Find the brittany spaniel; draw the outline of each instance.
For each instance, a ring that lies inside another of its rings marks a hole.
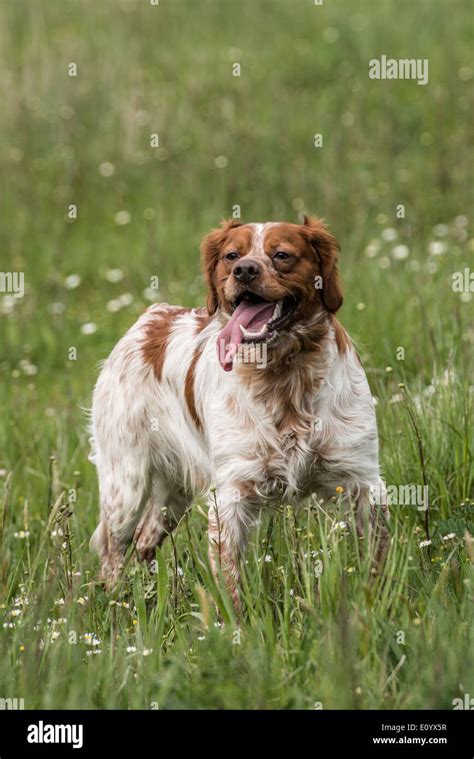
[[[100,522],[90,542],[100,556],[103,577],[110,588],[118,581],[127,547],[133,542],[141,559],[153,561],[155,550],[178,523],[197,494],[205,495],[208,503],[210,563],[217,578],[220,570],[238,610],[239,561],[251,526],[264,507],[301,500],[313,493],[325,500],[340,492],[354,510],[359,533],[370,537],[375,560],[379,565],[388,545],[386,491],[379,473],[377,428],[372,398],[366,376],[348,335],[334,316],[343,300],[337,266],[338,243],[320,220],[305,216],[303,224],[225,222],[204,239],[201,246],[203,268],[208,287],[207,308],[189,309],[161,303],[150,306],[118,343],[104,365],[94,391],[92,415],[93,455],[98,471],[100,495]]]

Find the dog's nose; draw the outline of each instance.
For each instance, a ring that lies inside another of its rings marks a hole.
[[[250,259],[249,260],[241,259],[234,266],[232,272],[235,278],[242,283],[248,283],[260,275],[260,267],[258,263]]]

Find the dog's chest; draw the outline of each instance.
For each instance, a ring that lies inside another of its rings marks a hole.
[[[216,427],[210,431],[211,455],[214,471],[225,473],[225,480],[234,482],[248,496],[255,495],[256,499],[269,499],[293,498],[310,489],[321,462],[319,453],[322,439],[319,414],[321,410],[318,395],[319,383],[313,382],[306,372],[305,382],[299,375],[293,382],[274,382],[233,385],[235,393],[226,394],[219,399],[222,411],[211,416],[216,422]]]
[[[318,426],[315,420],[300,420],[297,425],[278,428],[274,427],[266,435],[264,429],[255,449],[256,453],[255,457],[254,474],[258,490],[269,498],[291,497],[305,490],[313,478],[318,459]]]

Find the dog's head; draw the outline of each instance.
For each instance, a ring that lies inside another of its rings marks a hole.
[[[272,345],[297,327],[310,323],[316,314],[324,310],[334,314],[342,304],[343,297],[337,266],[339,245],[320,219],[305,216],[303,224],[282,223],[244,224],[233,221],[224,222],[221,227],[204,238],[201,247],[203,266],[209,290],[207,308],[210,315],[219,310],[231,316],[220,336],[230,357],[241,343],[265,343]],[[232,358],[222,361],[223,368],[232,369]]]

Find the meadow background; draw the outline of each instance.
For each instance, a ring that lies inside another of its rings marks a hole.
[[[0,242],[1,270],[25,272],[24,299],[0,292],[0,698],[24,698],[26,708],[452,708],[453,699],[474,692],[472,609],[474,545],[472,406],[473,295],[452,291],[452,275],[473,263],[472,209],[473,21],[470,0],[382,0],[339,0],[316,7],[311,0],[161,0],[157,7],[144,0],[0,0]],[[429,485],[429,546],[424,514],[411,505],[392,507],[392,547],[383,578],[373,583],[352,526],[337,502],[324,509],[311,502],[297,515],[289,503],[259,525],[249,552],[244,581],[244,618],[238,631],[224,593],[211,582],[206,555],[205,511],[200,503],[157,557],[158,571],[151,576],[131,558],[127,579],[115,597],[108,597],[97,582],[97,561],[87,548],[98,514],[96,476],[89,461],[85,414],[100,362],[152,299],[198,306],[205,295],[198,257],[199,240],[238,204],[244,220],[298,220],[303,210],[324,216],[342,245],[341,270],[347,297],[339,318],[357,342],[377,403],[383,473],[389,485]],[[368,61],[381,56],[429,59],[429,83],[369,80]],[[77,220],[67,218],[70,204],[77,205]],[[314,134],[323,134],[323,148],[314,147]],[[159,134],[159,148],[149,145],[152,133]],[[77,64],[77,77],[68,76],[69,63]],[[231,75],[235,62],[241,63],[241,77]],[[405,205],[405,219],[395,215],[399,204]],[[159,277],[159,291],[151,289],[152,277]],[[214,600],[227,624],[218,621]]]

